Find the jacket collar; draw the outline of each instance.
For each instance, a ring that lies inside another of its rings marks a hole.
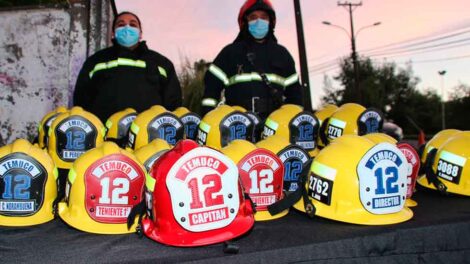
[[[133,50],[131,50],[118,44],[116,40],[112,38],[113,48],[118,56],[130,57],[132,58],[141,57],[144,53],[148,51],[148,48],[145,41],[143,41],[139,42],[137,47]]]

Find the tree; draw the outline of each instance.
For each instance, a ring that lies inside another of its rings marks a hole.
[[[450,94],[449,99],[445,106],[446,114],[446,126],[449,128],[453,128],[463,130],[470,130],[470,115],[467,113],[470,113],[470,86],[464,84],[460,84],[454,88],[452,93]]]
[[[191,64],[187,58],[186,58],[182,64],[181,73],[179,74],[181,86],[183,91],[183,106],[196,113],[201,114],[201,101],[203,96],[204,88],[204,76],[208,66],[208,63],[202,59]]]
[[[411,65],[409,65],[404,69],[398,69],[395,63],[384,63],[380,65],[374,65],[370,59],[361,57],[358,63],[359,67],[359,87],[361,91],[362,98],[361,105],[368,107],[374,107],[380,110],[384,113],[386,119],[392,120],[404,129],[405,134],[417,134],[416,128],[412,125],[415,123],[427,132],[436,133],[440,128],[440,98],[433,92],[420,93],[416,88],[420,80],[414,76]],[[326,94],[321,100],[326,103],[332,103],[339,105],[349,102],[352,102],[355,97],[354,82],[354,73],[352,61],[348,58],[343,58],[341,64],[341,72],[333,79],[341,83],[342,87],[336,88],[324,81]]]

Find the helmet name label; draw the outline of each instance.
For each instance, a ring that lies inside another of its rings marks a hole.
[[[397,195],[397,196],[388,197],[384,198],[374,198],[373,201],[373,207],[374,209],[381,208],[386,208],[390,207],[399,206],[400,204],[400,196]]]
[[[27,213],[32,212],[35,210],[34,201],[16,202],[6,202],[2,200],[0,200],[0,211],[5,212],[20,212],[24,213],[25,212]]]
[[[127,217],[131,211],[131,207],[122,207],[104,206],[97,206],[96,209],[96,216],[99,217],[108,218],[121,217]]]
[[[253,202],[254,203],[255,203],[257,207],[261,207],[270,205],[276,202],[277,200],[275,195],[262,195],[258,196],[254,196],[251,198]]]
[[[328,136],[330,139],[334,139],[339,137],[342,136],[343,132],[343,128],[337,127],[333,125],[330,124],[328,127]]]
[[[197,139],[196,139],[198,144],[203,145],[205,145],[207,141],[207,133],[203,131],[200,129],[198,129]]]
[[[460,182],[460,177],[464,166],[466,162],[466,158],[455,154],[445,150],[442,150],[439,155],[439,159],[437,169],[437,175],[442,178],[457,184]]]
[[[440,160],[439,158],[437,169],[437,173],[438,177],[440,177],[444,179],[452,182],[456,184],[459,184],[460,180],[461,172],[462,174],[463,167],[460,166],[451,162],[445,160],[441,158]]]
[[[360,161],[357,167],[357,173],[359,177],[360,199],[362,204],[366,210],[373,214],[387,214],[399,212],[403,207],[405,202],[408,186],[408,175],[409,165],[403,153],[395,145],[388,143],[379,143],[366,152]]]
[[[229,208],[225,207],[219,209],[206,211],[204,212],[193,213],[189,214],[190,221],[191,225],[197,225],[210,223],[219,221],[227,219],[229,215],[228,213],[228,209]]]
[[[347,123],[343,121],[336,118],[331,117],[327,126],[327,135],[329,139],[334,139],[339,137],[342,136]]]
[[[333,189],[333,181],[326,179],[314,174],[312,172],[309,178],[308,193],[310,197],[325,204],[330,205],[331,205],[331,201]]]
[[[198,127],[197,138],[196,140],[199,145],[206,145],[207,140],[207,136],[209,132],[211,129],[210,125],[206,123],[203,121],[201,121]]]
[[[64,150],[62,153],[61,157],[64,159],[74,160],[78,158],[80,156],[86,152],[84,151],[74,151]]]

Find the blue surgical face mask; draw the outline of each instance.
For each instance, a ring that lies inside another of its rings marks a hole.
[[[263,39],[268,34],[269,28],[269,21],[261,19],[255,19],[257,20],[253,20],[248,23],[248,29],[251,35],[256,39]]]
[[[126,47],[131,47],[138,43],[140,35],[140,31],[138,28],[129,26],[130,25],[126,25],[126,26],[116,28],[115,31],[115,38],[119,45]]]

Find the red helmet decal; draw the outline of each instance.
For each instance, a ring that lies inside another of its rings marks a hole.
[[[240,176],[245,190],[256,205],[256,209],[260,211],[263,210],[267,210],[267,206],[272,204],[282,198],[283,190],[283,185],[284,169],[282,161],[275,154],[268,150],[260,148],[253,151],[246,155],[238,164]]]
[[[413,194],[417,178],[420,166],[420,159],[418,154],[414,148],[410,145],[406,143],[399,143],[397,146],[405,156],[407,160],[410,165],[408,172],[408,180],[407,187],[408,185],[407,194],[407,198],[410,198]]]
[[[90,217],[96,221],[104,223],[126,223],[129,214],[133,206],[139,203],[142,199],[145,177],[145,173],[137,163],[125,155],[119,154],[112,154],[96,161],[86,170],[84,179],[85,181],[85,207]]]
[[[192,232],[200,232],[217,229],[227,226],[235,219],[239,210],[240,202],[237,166],[227,157],[218,151],[208,148],[202,147],[198,147],[191,150],[179,158],[174,164],[169,171],[166,178],[166,185],[169,191],[174,217],[177,222],[185,229]]]

